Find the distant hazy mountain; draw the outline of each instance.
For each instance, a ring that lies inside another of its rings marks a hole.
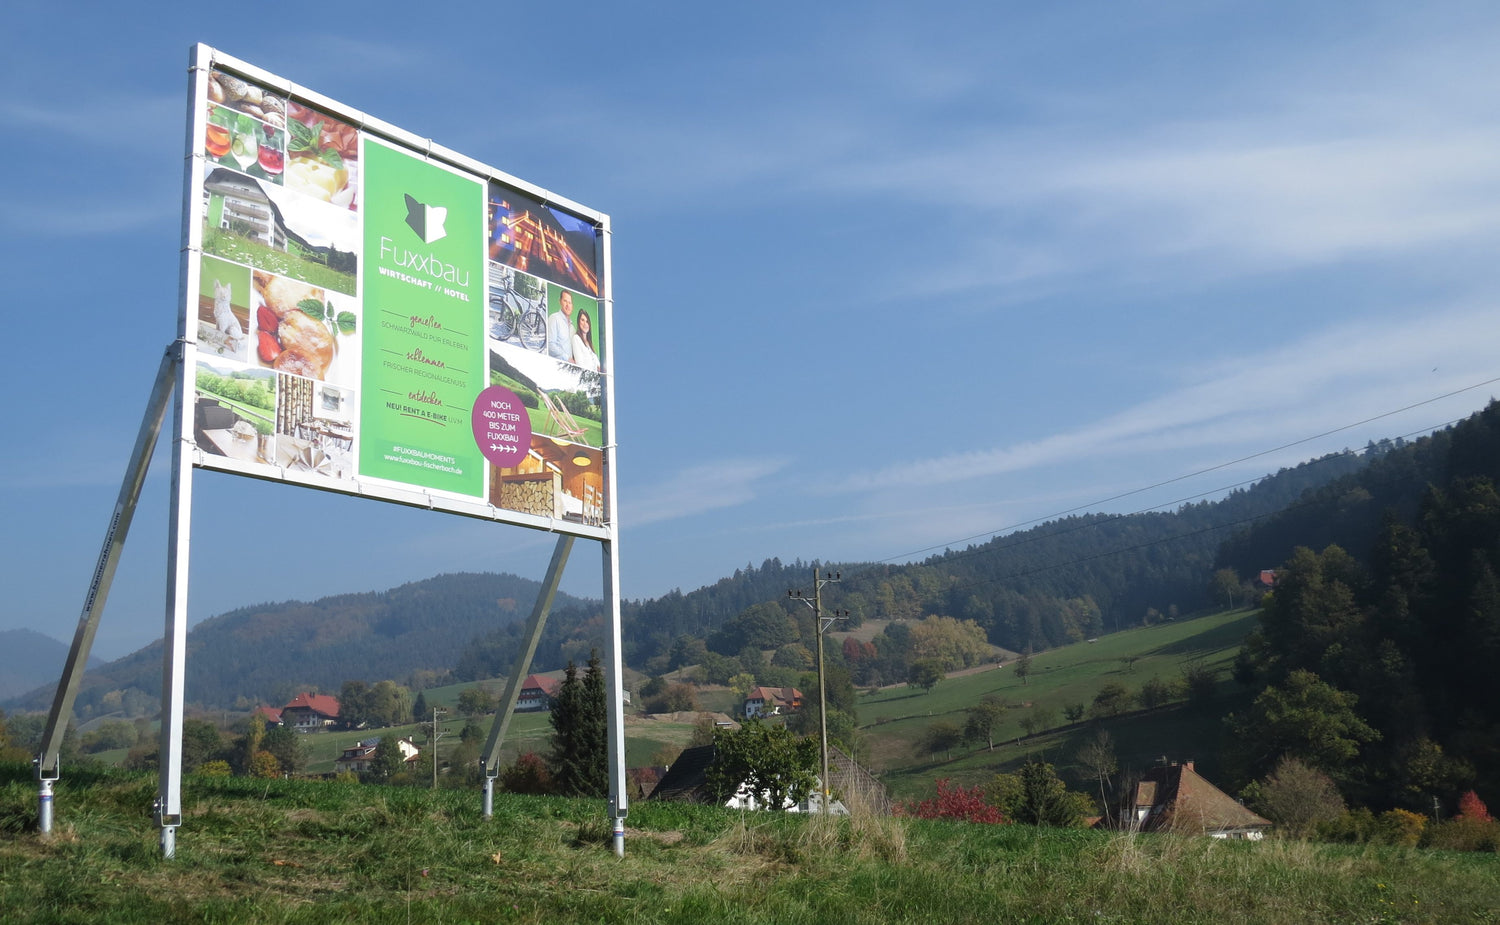
[[[292,601],[254,605],[204,620],[188,633],[186,696],[189,703],[212,708],[231,708],[243,700],[275,703],[311,687],[335,693],[344,680],[404,680],[417,671],[445,672],[455,665],[463,648],[476,637],[525,619],[534,604],[539,583],[508,574],[445,574],[385,591],[341,595],[310,602]],[[127,694],[133,689],[156,700],[161,692],[162,647],[160,642],[89,671],[76,703],[79,716],[87,716],[112,690]],[[57,649],[44,670],[38,669],[10,686],[8,709],[40,710],[48,707],[67,649],[58,642],[45,640]],[[598,607],[559,593],[551,623],[575,625]]]
[[[59,678],[69,650],[68,645],[44,634],[28,629],[0,630],[0,700],[16,696],[46,684],[55,684]],[[96,666],[102,663],[96,658],[90,660],[90,666]]]

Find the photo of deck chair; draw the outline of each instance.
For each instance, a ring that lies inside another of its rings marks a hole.
[[[578,437],[585,433],[584,428],[580,426],[572,415],[560,401],[554,401],[546,391],[537,390],[551,420],[555,436]]]

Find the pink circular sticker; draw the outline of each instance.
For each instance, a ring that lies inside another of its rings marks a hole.
[[[471,413],[472,428],[476,442],[485,458],[497,467],[514,468],[524,459],[530,449],[531,437],[531,422],[527,410],[515,393],[503,386],[490,386],[480,393]]]

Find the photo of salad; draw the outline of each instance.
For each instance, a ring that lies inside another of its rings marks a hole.
[[[358,185],[358,130],[353,126],[292,101],[287,102],[286,146],[283,183],[286,187],[340,207],[357,210],[356,193]]]

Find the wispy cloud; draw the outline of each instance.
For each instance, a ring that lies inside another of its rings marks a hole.
[[[1472,385],[1500,374],[1494,362],[1492,346],[1500,331],[1500,309],[1470,308],[1377,326],[1359,325],[1333,327],[1219,367],[1197,370],[1195,380],[1088,425],[1024,443],[905,461],[864,472],[851,472],[835,491],[868,492],[912,485],[953,483],[1053,466],[1092,456],[1113,456],[1260,444],[1263,450],[1286,440],[1286,434],[1312,435]],[[1472,408],[1475,397],[1460,400]]]
[[[1039,97],[1035,81],[1006,80],[1005,66],[984,56],[923,55],[907,36],[854,34],[843,44],[852,70],[862,69],[854,54],[889,48],[906,94],[888,86],[863,98],[811,81],[754,83],[757,94],[685,115],[662,102],[659,113],[597,113],[610,126],[612,169],[630,171],[663,209],[683,199],[792,196],[828,209],[874,202],[919,207],[926,227],[947,228],[932,276],[953,287],[1046,282],[1068,287],[1104,274],[1142,281],[1208,279],[1418,252],[1448,243],[1500,236],[1500,132],[1475,97],[1473,86],[1494,86],[1488,39],[1417,41],[1390,33],[1350,37],[1340,49],[1289,42],[1277,67],[1235,76],[1234,84],[1089,86],[1086,94]]]
[[[786,467],[788,461],[780,458],[764,459],[732,459],[705,463],[680,470],[653,485],[645,485],[623,494],[622,519],[629,528],[739,506],[755,500],[765,479]]]
[[[187,97],[185,82],[180,95],[149,95],[127,96],[105,93],[82,97],[59,95],[48,101],[28,93],[23,102],[11,96],[0,101],[0,128],[13,137],[26,137],[33,143],[51,144],[66,141],[82,144],[91,150],[107,150],[117,157],[122,152],[156,152],[181,143]],[[164,136],[163,127],[176,128]]]

